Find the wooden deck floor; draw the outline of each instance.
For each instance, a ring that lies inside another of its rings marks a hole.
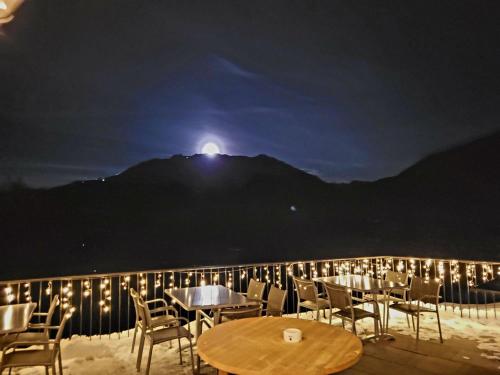
[[[447,340],[442,344],[437,341],[421,341],[417,342],[414,338],[392,332],[396,340],[375,343],[367,342],[364,347],[365,351],[363,357],[357,365],[341,373],[343,375],[374,374],[382,374],[421,375],[434,374],[475,375],[500,374],[500,361],[488,359],[484,357],[474,341],[463,339],[452,338]]]

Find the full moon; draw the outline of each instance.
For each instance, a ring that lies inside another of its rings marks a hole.
[[[209,143],[204,144],[201,150],[202,153],[211,156],[213,156],[220,153],[220,149],[219,148],[216,144],[212,142],[207,142]]]

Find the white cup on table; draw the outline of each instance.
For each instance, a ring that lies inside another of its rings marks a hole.
[[[296,328],[288,328],[283,331],[283,337],[285,342],[296,343],[300,342],[302,339],[302,331]]]

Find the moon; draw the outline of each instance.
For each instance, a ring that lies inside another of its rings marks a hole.
[[[204,144],[200,152],[209,156],[213,156],[220,153],[220,149],[219,149],[218,145],[212,142],[209,142]]]

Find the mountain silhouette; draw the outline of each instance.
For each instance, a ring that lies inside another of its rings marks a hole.
[[[489,136],[427,157],[396,176],[372,182],[356,182],[348,184],[331,184],[269,156],[192,155],[149,160],[129,168],[118,175],[97,180],[81,181],[50,189],[24,189],[0,193],[2,235],[0,245],[7,255],[3,259],[3,278],[45,276],[81,273],[121,271],[201,265],[234,264],[304,259],[378,255],[386,254],[496,260],[500,253],[500,132]]]

